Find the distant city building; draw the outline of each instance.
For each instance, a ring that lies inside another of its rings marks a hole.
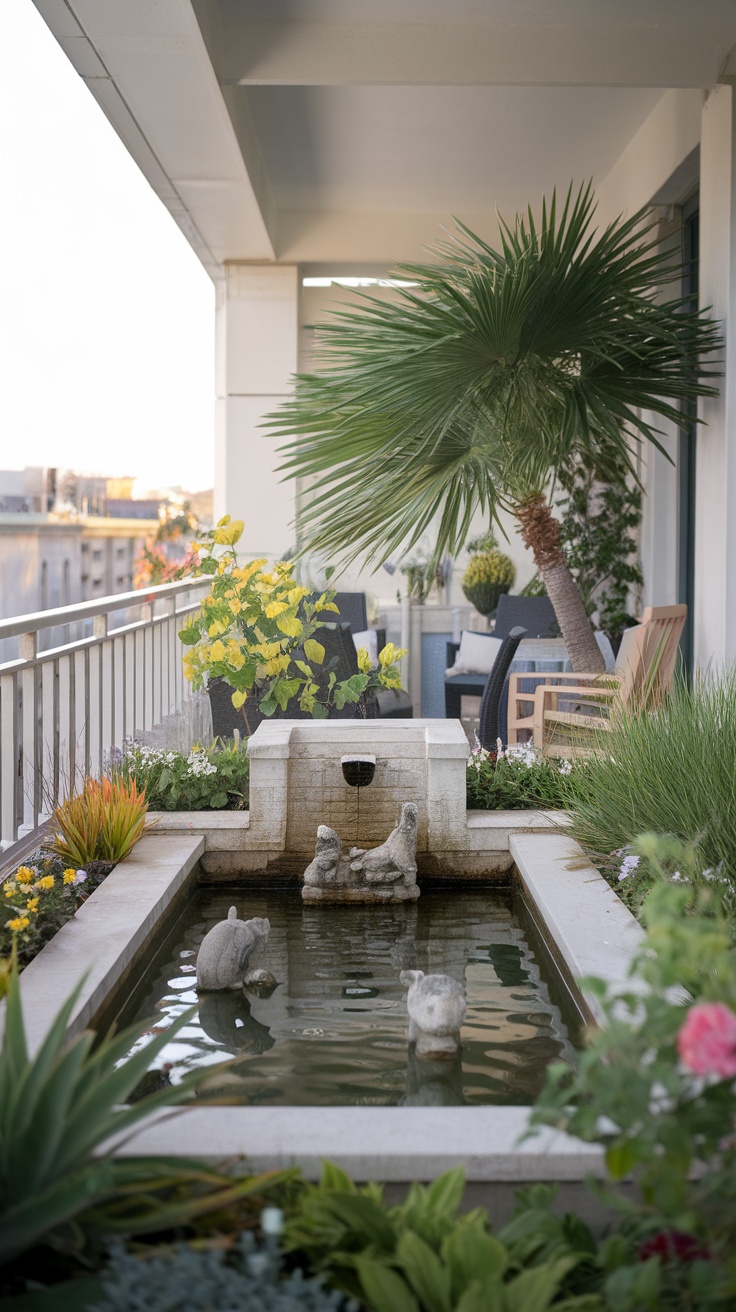
[[[156,499],[144,499],[112,498],[108,496],[106,504],[106,513],[108,517],[158,520],[160,502]]]

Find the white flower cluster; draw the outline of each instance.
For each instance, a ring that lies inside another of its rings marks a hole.
[[[178,754],[172,750],[155,749],[134,740],[127,740],[124,746],[125,757],[132,758],[134,765],[153,766],[161,763],[170,764],[176,760]]]
[[[205,776],[217,773],[217,767],[209,761],[204,750],[194,748],[186,760],[189,767],[188,773],[192,776]]]
[[[504,750],[502,741],[499,737],[496,741],[496,749],[495,758],[498,762],[503,759],[530,769],[543,763],[544,759],[542,755],[531,742],[511,744]],[[468,758],[467,764],[480,770],[482,764],[492,758],[492,754],[478,744],[476,739],[477,744]],[[571,774],[573,769],[573,763],[569,760],[563,758],[558,761],[558,769],[560,774],[567,776]],[[550,760],[548,764],[553,765]]]

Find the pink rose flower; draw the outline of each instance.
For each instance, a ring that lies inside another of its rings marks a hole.
[[[679,1032],[677,1040],[678,1051],[683,1062],[690,1070],[699,1075],[715,1074],[723,1078],[736,1077],[736,1014],[726,1005],[717,1002],[697,1004],[690,1008],[687,1018]]]

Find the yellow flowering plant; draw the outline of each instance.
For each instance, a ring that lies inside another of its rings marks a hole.
[[[296,582],[293,561],[279,561],[269,568],[266,558],[239,565],[236,547],[245,525],[225,515],[197,547],[201,555],[194,574],[212,576],[211,590],[179,636],[185,647],[184,673],[197,689],[213,678],[222,678],[232,689],[233,707],[243,710],[247,732],[251,732],[246,703],[255,698],[261,716],[270,716],[291,706],[316,718],[327,718],[331,705],[338,709],[359,702],[373,687],[401,688],[397,662],[405,653],[389,643],[380,654],[378,669],[372,669],[367,651],[358,652],[359,673],[339,682],[319,638],[325,611],[340,619],[334,591],[328,587],[319,594]]]
[[[96,882],[85,870],[67,866],[55,855],[39,855],[28,865],[21,865],[0,884],[0,957],[9,954],[15,947],[20,965],[25,965],[71,916],[91,892]]]

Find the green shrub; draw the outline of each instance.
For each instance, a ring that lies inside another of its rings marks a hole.
[[[542,759],[532,746],[524,744],[510,746],[496,756],[479,747],[472,752],[467,765],[466,787],[467,807],[471,809],[490,810],[510,810],[536,808],[557,809],[564,807],[567,794],[565,783],[572,772],[578,772],[581,766],[565,760],[555,761]]]
[[[221,744],[217,741],[207,746],[195,744],[188,754],[171,750],[157,750],[138,743],[129,744],[116,770],[122,777],[135,781],[145,792],[149,809],[159,811],[184,810],[182,811],[241,809],[247,806],[249,765],[245,742]]]
[[[736,1140],[733,1135],[736,1112],[736,955],[730,936],[726,883],[713,874],[700,879],[669,870],[674,856],[673,840],[646,834],[632,844],[633,854],[646,861],[659,876],[642,911],[648,934],[631,969],[631,982],[614,995],[599,980],[596,989],[606,1024],[592,1032],[575,1071],[559,1062],[549,1068],[546,1086],[536,1106],[534,1120],[603,1145],[611,1181],[633,1180],[638,1196],[611,1200],[628,1216],[615,1269],[605,1288],[614,1309],[733,1307],[736,1294]],[[686,870],[693,854],[681,843],[677,865]]]
[[[325,1275],[339,1289],[358,1298],[372,1312],[525,1312],[543,1312],[551,1306],[589,1312],[604,1306],[589,1290],[595,1279],[590,1269],[595,1244],[587,1227],[571,1218],[555,1218],[548,1214],[554,1191],[544,1189],[519,1200],[521,1208],[542,1206],[547,1221],[531,1244],[523,1226],[492,1236],[484,1208],[458,1215],[466,1183],[462,1167],[448,1172],[427,1188],[413,1183],[404,1202],[394,1206],[384,1203],[380,1184],[358,1188],[343,1171],[325,1162],[321,1183],[305,1187],[296,1213],[287,1224],[286,1248],[308,1258],[310,1268]]]
[[[697,846],[705,866],[717,867],[722,861],[729,871],[736,873],[736,670],[729,670],[722,678],[702,677],[691,687],[676,679],[672,693],[660,707],[646,715],[623,710],[600,741],[601,751],[580,770],[576,770],[564,781],[564,804],[572,815],[573,834],[601,866],[620,867],[619,851],[627,848],[632,836],[646,832],[669,834]]]

